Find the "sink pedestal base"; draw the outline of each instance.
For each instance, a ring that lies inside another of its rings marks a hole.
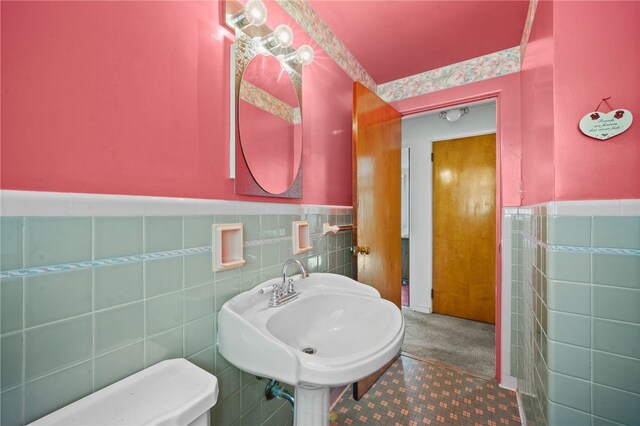
[[[294,426],[329,426],[330,397],[330,387],[296,386],[295,392]]]

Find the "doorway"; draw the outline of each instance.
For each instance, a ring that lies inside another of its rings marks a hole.
[[[431,155],[438,141],[471,137],[496,133],[496,103],[494,99],[466,105],[458,105],[449,109],[468,107],[468,113],[462,114],[457,121],[442,119],[439,111],[403,117],[403,147],[409,148],[411,153],[409,164],[410,188],[409,194],[410,224],[409,237],[410,271],[410,298],[409,307],[403,309],[405,314],[407,343],[402,349],[411,354],[416,350],[410,343],[429,341],[425,358],[441,362],[471,373],[490,377],[496,376],[495,325],[439,314],[432,295],[435,272],[433,259],[437,256],[434,237],[438,230],[434,226],[434,191],[433,165]],[[485,245],[495,254],[495,239],[489,239]],[[495,276],[492,272],[493,287],[495,292]],[[495,299],[491,299],[493,311],[495,308]],[[427,336],[425,330],[436,333]],[[494,159],[496,146],[494,140],[493,145]],[[489,267],[493,273],[495,262]],[[493,171],[498,170],[493,162]],[[495,222],[495,209],[492,217]],[[494,194],[494,207],[496,198]]]

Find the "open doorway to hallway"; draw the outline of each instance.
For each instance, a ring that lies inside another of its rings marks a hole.
[[[408,151],[407,160],[403,165],[403,176],[407,176],[407,191],[403,183],[403,217],[407,208],[407,229],[403,228],[403,264],[408,263],[408,273],[403,275],[403,303],[406,325],[406,333],[403,351],[416,357],[436,361],[473,374],[493,378],[496,374],[495,315],[495,257],[489,256],[495,254],[496,210],[496,104],[494,99],[471,105],[448,106],[449,118],[439,111],[403,117],[403,147]],[[471,143],[478,135],[490,135],[481,149],[474,151]],[[433,151],[441,151],[440,156],[449,159],[435,168],[432,159]],[[484,222],[466,222],[458,215],[464,209],[473,220],[483,216]],[[479,187],[491,188],[493,192],[480,200]],[[455,183],[462,185],[460,194],[451,191]],[[491,160],[486,164],[481,164],[480,157]]]

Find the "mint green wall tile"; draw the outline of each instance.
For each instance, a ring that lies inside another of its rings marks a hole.
[[[640,394],[640,360],[594,351],[593,356],[594,367],[593,370],[593,381],[597,383]]]
[[[31,422],[87,395],[92,392],[92,378],[93,374],[92,365],[90,361],[69,368],[26,384],[25,389],[25,420],[27,423]]]
[[[194,287],[189,289],[184,292],[185,304],[185,321],[188,322],[214,313],[215,303],[215,289],[213,284],[208,284],[206,285]]]
[[[600,417],[596,416],[591,416],[592,422],[591,421],[591,426],[619,426],[622,424],[620,423],[604,419]]]
[[[240,218],[240,222],[243,223],[243,237],[244,241],[253,241],[261,239],[261,215],[242,215]]]
[[[175,291],[183,288],[183,256],[150,260],[145,261],[145,293],[146,297],[151,297]]]
[[[18,385],[22,383],[23,363],[23,332],[17,332],[12,334],[4,335],[0,340],[0,368],[0,387],[2,391]]]
[[[260,246],[261,253],[261,257],[262,267],[268,267],[272,266],[281,265],[279,257],[279,244],[268,244]]]
[[[567,375],[587,380],[591,380],[591,353],[590,349],[549,341],[547,349],[547,356],[546,360],[550,370]]]
[[[640,395],[635,394],[600,385],[594,383],[592,387],[593,397],[593,414],[606,419],[629,425],[636,424],[640,416]]]
[[[549,374],[548,397],[551,401],[582,411],[590,412],[591,408],[591,382],[582,380],[550,372]]]
[[[640,217],[593,217],[593,247],[623,248],[632,249],[640,249]]]
[[[214,223],[217,224],[229,224],[240,223],[240,216],[238,215],[216,215],[214,218]]]
[[[266,385],[266,381],[259,380],[255,376],[247,374],[247,380],[242,382],[241,395],[243,407],[243,411],[245,411],[251,407],[257,407],[260,411],[260,402],[264,397],[264,390]]]
[[[282,274],[282,266],[276,265],[276,266],[265,268],[260,271],[260,278],[261,282],[267,281],[267,280],[275,278],[281,278]]]
[[[549,402],[547,406],[547,420],[549,425],[591,425],[591,418],[590,414],[567,407],[566,406]]]
[[[214,272],[214,280],[215,282],[231,278],[239,278],[240,274],[241,268],[232,268],[234,269],[229,269],[217,272]]]
[[[23,231],[24,219],[21,217],[0,217],[0,270],[4,271],[23,268]]]
[[[219,397],[217,402],[212,411],[212,425],[231,425],[240,418],[241,412],[241,400],[238,392],[225,400],[223,400]]]
[[[96,217],[94,220],[94,253],[95,259],[101,259],[138,254],[143,253],[143,221],[142,217]]]
[[[247,409],[245,405],[246,400],[242,399],[243,409],[243,416],[241,417],[240,424],[242,426],[253,426],[260,425],[261,419],[260,406],[258,405],[251,408]]]
[[[222,280],[215,283],[216,306],[215,310],[218,311],[226,301],[233,297],[241,292],[241,280],[238,278],[230,278],[228,279]]]
[[[266,420],[272,418],[277,422],[277,411],[280,406],[280,401],[276,399],[267,400],[266,398],[261,398],[261,411],[262,417]]]
[[[640,290],[603,286],[593,286],[593,308],[595,317],[617,320],[636,323],[640,323]]]
[[[210,283],[214,281],[214,274],[212,266],[212,253],[203,253],[201,254],[196,254],[184,256],[184,265],[185,287],[190,287],[207,283]]]
[[[38,325],[90,312],[92,308],[92,273],[91,269],[60,272],[33,276],[25,278],[25,321],[27,327]]]
[[[194,321],[190,323],[185,324],[185,356],[190,356],[214,345],[215,343],[215,323],[214,316],[212,315]]]
[[[143,338],[144,318],[144,307],[143,302],[136,302],[136,303],[125,305],[95,313],[95,353],[100,354],[131,344]]]
[[[144,345],[141,340],[140,342],[127,346],[106,354],[95,358],[95,391],[114,383],[139,371],[144,368]]]
[[[94,268],[95,309],[103,309],[142,299],[143,295],[143,262],[137,262],[135,263],[103,266]]]
[[[26,330],[25,335],[25,371],[27,380],[67,367],[87,359],[92,355],[92,315],[84,316]]]
[[[19,387],[0,393],[0,423],[4,426],[21,426],[24,424],[23,413],[23,387]]]
[[[246,271],[249,272],[254,271],[258,271],[261,267],[261,246],[250,246],[244,247],[243,258],[244,256],[245,263],[242,268],[242,272]],[[288,244],[291,244],[290,240]]]
[[[278,219],[277,215],[261,215],[261,239],[275,238],[280,236],[278,223]]]
[[[623,255],[593,254],[593,282],[596,283],[640,289],[640,256]]]
[[[0,322],[1,326],[0,331],[1,334],[19,330],[23,327],[23,278],[11,278],[7,279],[2,279],[0,284]]]
[[[92,219],[83,217],[26,217],[25,222],[25,267],[61,264],[65,263],[92,260]]]
[[[210,347],[206,349],[188,357],[187,359],[199,367],[207,371],[212,374],[214,374],[215,368],[215,352],[214,347]]]
[[[145,368],[163,360],[183,357],[183,327],[180,326],[158,335],[146,339],[145,344]]]
[[[590,277],[591,266],[589,253],[571,252],[566,252],[554,250],[546,250],[546,256],[547,260],[546,264],[547,276],[550,279],[565,281],[580,282],[587,283],[591,282]]]
[[[549,339],[559,342],[586,347],[590,347],[591,341],[591,321],[590,317],[562,313],[549,310],[548,315],[548,335]]]
[[[289,404],[285,402],[281,406],[278,411],[278,423],[281,425],[293,425],[293,415],[291,411],[290,406]]]
[[[550,280],[547,287],[547,306],[551,309],[571,313],[586,315],[591,314],[591,286],[587,284],[571,283],[567,282]]]
[[[548,217],[548,243],[554,245],[580,246],[589,247],[591,242],[591,217],[565,217],[555,216],[553,217]]]
[[[221,372],[216,375],[218,379],[219,383],[219,399],[224,400],[236,392],[240,389],[240,370],[232,366]]]
[[[144,223],[145,253],[151,253],[178,249],[182,248],[183,236],[182,237],[183,221],[181,216],[169,217],[144,217]]]
[[[640,359],[640,325],[596,319],[593,320],[594,332],[594,339],[593,348],[595,349]]]
[[[278,243],[279,261],[280,266],[285,262],[293,257],[293,251],[292,242],[287,240],[283,240]]]
[[[186,248],[210,246],[212,245],[212,225],[214,221],[214,217],[209,215],[202,216],[184,216],[184,247]]]
[[[215,374],[217,375],[221,372],[232,366],[219,352],[217,345],[215,348],[214,346],[215,354]]]
[[[260,276],[260,271],[241,271],[241,277],[240,275],[241,283],[241,290],[245,291],[253,288],[261,283]]]
[[[279,236],[292,236],[292,222],[300,220],[300,216],[296,215],[287,215],[283,214],[278,216]]]
[[[147,336],[156,334],[177,326],[181,325],[183,320],[183,292],[178,292],[153,298],[146,301],[146,334]]]

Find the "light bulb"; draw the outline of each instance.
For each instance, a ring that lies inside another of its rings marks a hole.
[[[267,18],[267,10],[265,4],[260,0],[249,0],[246,4],[244,8],[244,14],[245,18],[250,24],[255,26],[259,26],[265,23]]]
[[[462,114],[460,109],[454,109],[446,111],[446,119],[451,122],[455,122],[456,121],[460,118]]]
[[[274,38],[274,42],[276,46],[283,48],[289,47],[293,42],[293,33],[290,27],[284,24],[281,24],[276,27],[273,33]]]
[[[297,62],[302,63],[300,64],[306,65],[310,64],[313,60],[314,56],[314,52],[310,45],[303,45],[298,48],[296,54],[296,58]]]

